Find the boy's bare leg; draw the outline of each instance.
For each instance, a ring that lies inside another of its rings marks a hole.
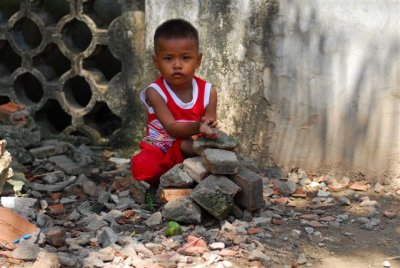
[[[182,153],[184,157],[185,158],[197,156],[197,155],[193,150],[193,140],[192,138],[188,138],[188,139],[183,140],[181,144],[181,148],[180,148]]]

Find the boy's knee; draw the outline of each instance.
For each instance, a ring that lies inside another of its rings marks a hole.
[[[149,157],[145,155],[139,153],[131,158],[131,172],[134,179],[142,181],[151,181],[158,177],[160,172],[159,161],[156,160],[158,159],[152,159]]]

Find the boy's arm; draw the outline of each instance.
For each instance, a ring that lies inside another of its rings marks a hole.
[[[156,90],[152,88],[148,88],[146,91],[146,98],[148,103],[153,109],[157,117],[169,135],[174,138],[181,139],[185,139],[194,135],[200,133],[200,122],[177,122],[165,103],[165,101],[159,94]],[[211,94],[210,96],[210,102],[211,100]]]
[[[217,127],[217,92],[215,88],[213,87],[210,92],[210,99],[207,107],[206,107],[204,119],[206,124],[213,128]]]

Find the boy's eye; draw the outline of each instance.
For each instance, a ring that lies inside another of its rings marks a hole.
[[[172,57],[168,56],[164,57],[163,59],[167,61],[171,61],[172,59]]]
[[[184,60],[188,60],[192,58],[189,56],[183,56],[183,57]]]

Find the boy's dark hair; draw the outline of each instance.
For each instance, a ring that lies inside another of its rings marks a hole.
[[[154,37],[154,50],[157,51],[158,40],[161,38],[167,39],[184,38],[189,38],[195,40],[196,48],[199,49],[199,41],[198,32],[196,28],[192,24],[185,20],[181,19],[170,19],[158,26],[155,32]]]

